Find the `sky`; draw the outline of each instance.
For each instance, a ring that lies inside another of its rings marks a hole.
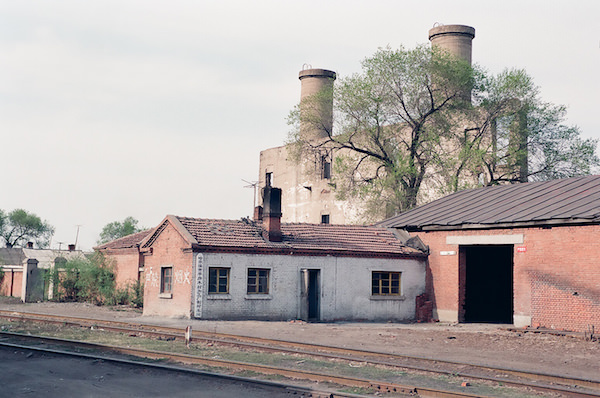
[[[428,42],[428,32],[436,23],[474,26],[473,61],[494,74],[506,68],[525,68],[541,90],[541,99],[568,107],[568,124],[580,126],[583,138],[600,138],[599,104],[600,74],[600,0],[557,1],[507,0],[500,2],[431,0],[427,2],[392,0],[346,1],[262,1],[104,0],[100,1],[0,0],[0,146],[1,160],[0,209],[7,212],[20,207],[34,213],[55,227],[51,248],[77,242],[77,249],[88,250],[95,246],[104,225],[131,216],[148,228],[158,225],[167,214],[205,218],[234,219],[252,215],[253,191],[245,181],[257,181],[260,150],[284,144],[290,129],[285,119],[300,97],[298,73],[305,65],[337,71],[339,78],[359,72],[361,60],[385,46],[410,48]]]

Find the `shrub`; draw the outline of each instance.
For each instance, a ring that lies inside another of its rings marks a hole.
[[[138,280],[133,283],[130,286],[132,294],[131,297],[131,305],[135,307],[136,308],[142,308],[143,306],[144,290],[144,284],[139,280]]]
[[[127,287],[117,288],[115,290],[110,302],[111,305],[124,305],[129,304],[131,300],[130,288],[128,285]]]
[[[76,286],[79,290],[78,297],[88,302],[98,305],[109,304],[115,293],[115,276],[113,264],[101,253],[96,252],[89,258],[80,265],[79,272],[79,276],[77,280]]]
[[[95,253],[87,258],[72,259],[61,264],[47,273],[47,279],[53,282],[53,297],[60,301],[85,301],[93,303],[97,305],[108,304],[114,299],[115,291],[115,279],[114,268],[111,262],[106,259],[101,253]]]

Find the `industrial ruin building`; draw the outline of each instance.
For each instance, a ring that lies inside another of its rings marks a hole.
[[[332,182],[333,165],[336,157],[339,153],[324,146],[308,158],[297,160],[293,145],[286,145],[261,151],[259,165],[259,187],[272,184],[282,188],[284,193],[282,205],[282,220],[286,222],[352,224],[361,222],[363,204],[358,200],[340,200],[336,195],[335,186]],[[299,134],[304,137],[317,142],[329,134],[333,135],[333,102],[332,89],[337,75],[334,71],[323,69],[306,69],[299,72],[299,78],[301,83],[300,112],[311,112],[312,123],[301,125]],[[463,25],[443,25],[432,28],[428,33],[432,46],[436,46],[471,64],[472,52],[472,41],[475,36],[475,28]],[[431,200],[437,182],[431,181],[423,185],[420,203]]]

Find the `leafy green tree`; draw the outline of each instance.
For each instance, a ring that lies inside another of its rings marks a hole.
[[[104,226],[100,234],[100,237],[97,244],[101,244],[142,231],[144,228],[138,227],[138,220],[130,216],[121,221],[115,221],[108,224]]]
[[[34,242],[38,247],[43,248],[47,247],[54,232],[54,228],[49,223],[41,220],[39,216],[22,209],[15,209],[7,214],[2,210],[0,210],[0,236],[4,240],[6,247],[24,246],[28,242]]]
[[[296,126],[290,138],[297,159],[318,158],[324,153],[333,153],[336,194],[339,199],[360,199],[364,204],[364,221],[373,221],[396,214],[448,193],[477,186],[550,179],[588,174],[600,165],[595,149],[597,141],[581,138],[578,128],[564,125],[565,108],[542,101],[532,78],[522,70],[507,70],[497,75],[492,75],[436,48],[421,46],[412,50],[384,48],[365,59],[360,73],[339,80],[333,92],[320,94],[300,105],[291,113],[290,120]],[[334,98],[334,120],[335,132],[314,113],[306,111],[311,102],[328,101]],[[316,139],[302,132],[310,129],[327,132]]]
[[[292,140],[299,152],[321,151],[328,150],[336,153],[334,167],[336,174],[334,179],[338,196],[342,198],[360,197],[377,219],[382,217],[382,210],[389,215],[414,207],[422,184],[435,157],[441,140],[448,137],[452,132],[449,128],[449,113],[469,106],[468,93],[478,76],[466,61],[460,60],[429,46],[421,46],[412,50],[384,48],[362,62],[362,72],[340,80],[333,91],[336,132],[327,130],[327,137],[321,140],[313,140],[300,133],[300,128],[295,131]],[[319,120],[310,112],[305,112],[301,104],[291,116],[292,122],[305,126]],[[323,126],[314,125],[315,129],[323,130]]]

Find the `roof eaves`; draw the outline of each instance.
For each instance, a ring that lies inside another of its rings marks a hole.
[[[328,249],[319,249],[297,248],[288,246],[272,247],[256,247],[216,246],[196,244],[191,246],[194,251],[214,252],[213,253],[223,252],[230,253],[243,253],[267,255],[326,256],[353,257],[378,258],[426,258],[428,254],[423,252],[418,251],[406,253],[402,252],[368,251],[340,250]]]
[[[596,217],[594,218],[553,219],[538,221],[510,222],[490,223],[468,224],[436,225],[410,226],[404,229],[410,232],[427,231],[460,230],[502,229],[542,227],[576,226],[577,225],[591,225],[600,224],[600,218]]]

